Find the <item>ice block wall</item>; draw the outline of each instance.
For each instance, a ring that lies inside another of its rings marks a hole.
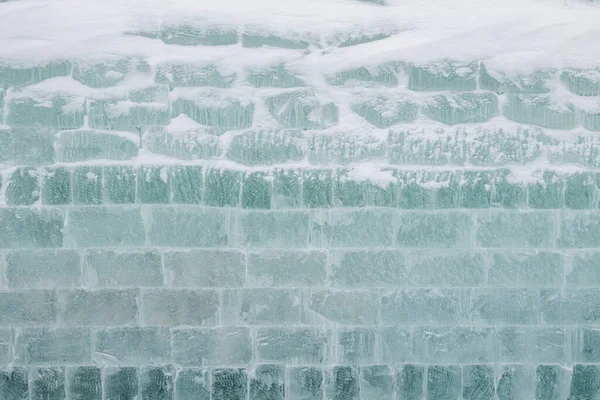
[[[25,0],[0,4],[0,399],[5,400],[451,400],[579,400],[600,398],[600,58],[599,8],[592,3],[513,1],[461,4],[440,14],[441,2],[392,1],[248,2],[96,2]]]

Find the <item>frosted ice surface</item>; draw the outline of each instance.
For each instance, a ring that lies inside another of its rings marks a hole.
[[[201,2],[145,0],[0,1],[0,400],[588,400],[600,398],[600,50],[598,44],[599,3],[585,0],[492,0],[485,2],[418,0],[205,0]]]

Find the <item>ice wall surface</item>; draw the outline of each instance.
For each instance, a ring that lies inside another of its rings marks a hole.
[[[71,1],[39,2],[25,0],[0,4],[0,400],[217,400],[566,399],[600,399],[600,95],[600,10],[595,2],[531,1],[454,2],[450,11],[442,1],[205,1],[201,2]]]

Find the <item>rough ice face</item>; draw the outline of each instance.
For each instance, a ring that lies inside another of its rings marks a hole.
[[[477,46],[461,46],[462,61],[446,57],[457,36],[436,43],[436,61],[427,58],[417,42],[430,18],[396,13],[399,1],[332,2],[318,18],[309,18],[310,2],[300,7],[303,16],[280,15],[276,3],[268,13],[206,10],[198,19],[189,6],[187,20],[160,11],[138,30],[129,18],[97,16],[95,24],[127,25],[109,51],[93,39],[95,56],[44,58],[46,50],[30,51],[29,45],[56,39],[49,28],[44,38],[19,39],[20,50],[4,39],[0,79],[0,399],[15,400],[284,400],[593,399],[600,396],[600,287],[599,151],[600,99],[598,65],[539,61],[517,65],[497,57],[468,59]],[[14,22],[3,24],[0,12],[0,30],[12,39]],[[11,58],[18,52],[24,58],[42,53],[37,64]],[[68,51],[59,43],[46,51]],[[486,39],[475,30],[469,40]],[[93,29],[113,38],[110,29]],[[575,25],[586,26],[588,15]],[[595,18],[592,5],[584,11]],[[547,58],[561,61],[562,53]]]

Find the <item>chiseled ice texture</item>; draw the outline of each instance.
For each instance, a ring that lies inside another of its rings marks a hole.
[[[489,0],[485,2],[428,0],[319,0],[85,1],[0,0],[0,400],[600,400],[600,61],[598,0]]]

